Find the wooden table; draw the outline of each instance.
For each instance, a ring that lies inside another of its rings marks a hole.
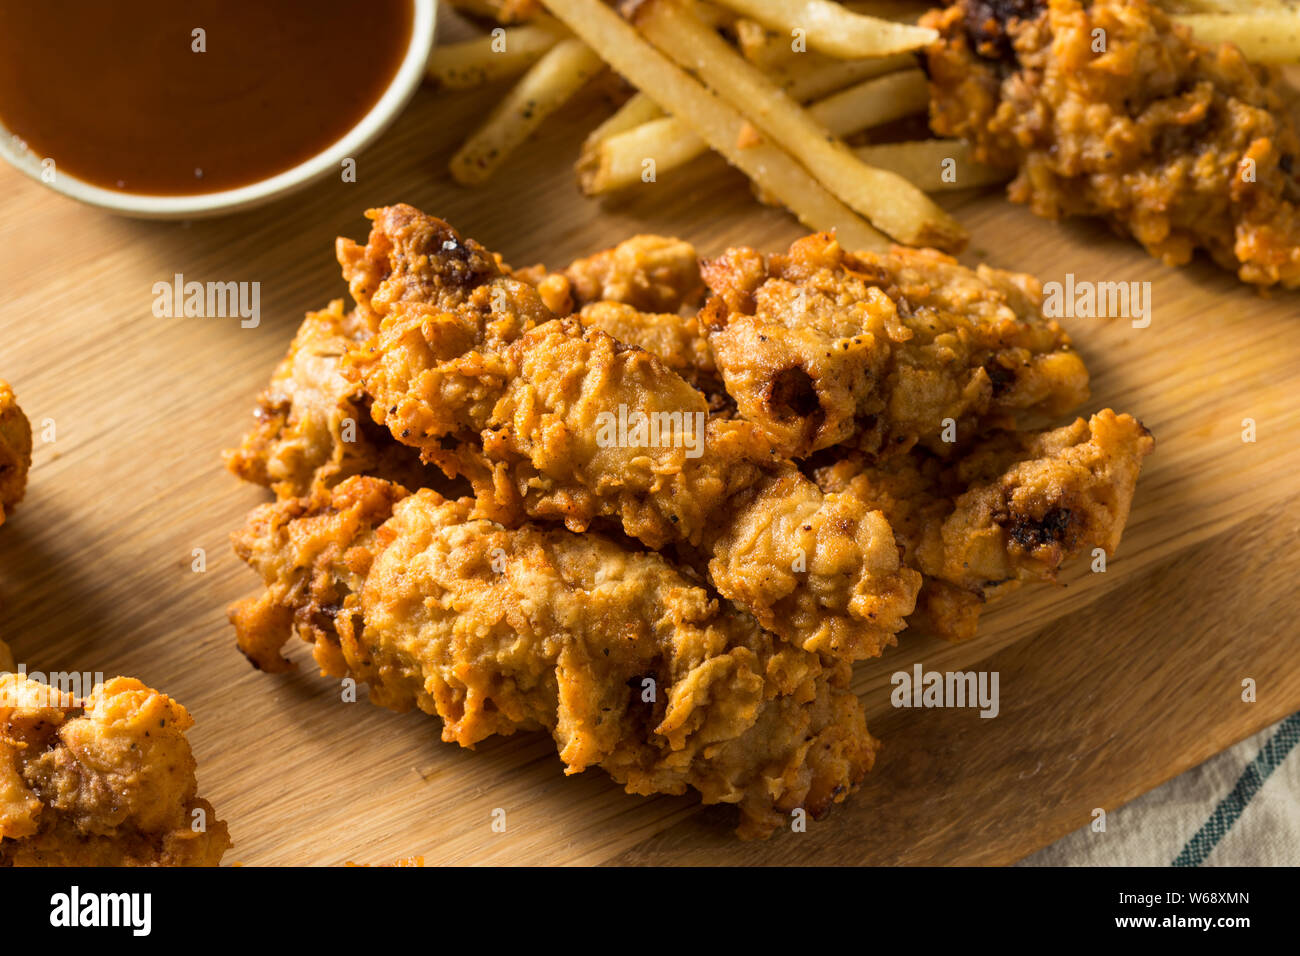
[[[168,691],[192,709],[201,788],[228,822],[237,845],[227,860],[255,864],[378,863],[417,854],[431,863],[1010,863],[1089,821],[1094,807],[1113,809],[1300,707],[1295,538],[1300,526],[1300,335],[1294,294],[1263,298],[1205,264],[1171,271],[1095,224],[1047,224],[990,192],[944,199],[975,237],[965,258],[1030,271],[1046,280],[1151,281],[1154,321],[1142,330],[1123,320],[1066,320],[1093,373],[1093,409],[1109,405],[1139,415],[1157,436],[1120,552],[1103,575],[1075,567],[1057,587],[1028,588],[986,614],[980,639],[960,647],[905,632],[897,649],[858,670],[856,683],[887,749],[863,788],[822,823],[757,844],[736,842],[729,808],[700,809],[693,799],[629,797],[596,770],[566,780],[547,737],[493,739],[473,753],[440,743],[437,720],[339,701],[338,685],[305,666],[288,678],[257,674],[236,651],[224,607],[257,586],[226,540],[265,493],[226,474],[218,456],[251,422],[253,403],[305,311],[346,293],[331,252],[335,235],[364,236],[363,209],[403,199],[440,215],[516,263],[562,263],[643,230],[682,235],[710,255],[737,241],[774,250],[802,232],[786,213],[757,205],[742,178],[713,157],[603,204],[580,197],[571,169],[578,139],[606,107],[595,92],[580,98],[477,192],[454,186],[445,172],[449,155],[498,93],[490,90],[457,96],[422,91],[396,126],[359,158],[357,182],[330,181],[264,209],[220,220],[164,224],[122,220],[64,199],[6,168],[0,170],[0,365],[39,432],[28,497],[0,534],[2,632],[30,669],[129,673]],[[988,721],[971,710],[892,710],[888,675],[921,661],[927,669],[964,669],[976,663],[1001,675],[1001,715]],[[247,330],[236,319],[154,318],[152,285],[179,272],[192,281],[260,281],[262,323]],[[508,831],[493,833],[490,812],[507,809]],[[1255,703],[1241,700],[1245,678],[1259,687]],[[1256,422],[1257,441],[1241,440],[1246,418]]]

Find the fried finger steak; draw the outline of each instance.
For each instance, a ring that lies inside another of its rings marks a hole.
[[[696,554],[718,591],[755,616],[761,625],[804,647],[849,659],[878,655],[913,609],[919,575],[900,566],[897,544],[885,518],[846,494],[825,495],[790,462],[775,454],[762,430],[750,422],[710,417],[705,397],[655,357],[571,318],[555,319],[534,287],[500,271],[494,256],[441,221],[404,205],[370,212],[374,225],[366,247],[340,240],[339,256],[361,313],[377,334],[348,353],[344,367],[372,397],[372,414],[400,441],[419,449],[424,460],[471,481],[484,513],[508,525],[531,519],[562,520],[574,532],[607,518],[653,549],[677,544]],[[622,427],[632,413],[663,426],[658,437]]]
[[[1055,430],[1001,433],[985,438],[955,461],[944,461],[920,449],[876,463],[858,454],[817,469],[817,482],[827,491],[850,489],[887,516],[905,550],[905,562],[926,576],[911,624],[923,626],[952,641],[973,638],[983,604],[1031,580],[1053,581],[1065,562],[1100,547],[1109,557],[1116,551],[1127,519],[1142,462],[1155,446],[1149,432],[1134,418],[1107,410]]]
[[[981,266],[972,271],[939,251],[895,248],[886,254],[846,252],[829,233],[798,239],[787,253],[765,256],[750,248],[736,248],[705,264],[704,276],[712,294],[703,314],[716,364],[741,416],[762,426],[780,453],[798,459],[829,446],[844,445],[876,457],[905,451],[918,443],[938,454],[990,428],[1042,426],[1083,402],[1088,396],[1088,373],[1059,324],[1041,315],[1041,288],[1034,278]]]
[[[443,740],[469,747],[492,735],[539,728],[551,732],[569,774],[599,765],[632,794],[699,792],[705,803],[737,803],[742,814],[741,835],[766,836],[800,806],[817,816],[849,793],[872,764],[876,747],[849,686],[849,668],[779,641],[682,574],[659,555],[629,550],[601,536],[527,525],[512,530],[474,516],[472,500],[448,501],[429,489],[412,494],[378,478],[352,477],[331,490],[260,507],[234,539],[237,552],[262,575],[268,590],[231,610],[242,650],[263,670],[285,669],[281,649],[294,631],[310,644],[323,673],[367,682],[373,702],[404,712],[413,706],[443,719]]]
[[[1198,248],[1245,282],[1260,286],[1300,284],[1300,169],[1294,93],[1273,69],[1250,64],[1235,46],[1207,47],[1145,0],[1020,0],[1013,2],[963,0],[922,20],[942,35],[926,54],[931,93],[931,126],[938,135],[969,139],[976,161],[1018,171],[1008,195],[1042,217],[1097,216],[1138,240],[1152,255],[1172,265],[1184,264]]]
[[[216,866],[231,843],[226,825],[217,819],[211,805],[196,796],[195,763],[184,733],[194,724],[184,706],[133,679],[117,677],[96,687],[84,702],[19,674],[0,674],[0,866]]]

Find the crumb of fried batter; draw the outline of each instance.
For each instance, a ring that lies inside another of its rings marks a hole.
[[[390,863],[378,864],[359,863],[352,861],[346,861],[344,866],[348,868],[422,868],[426,865],[424,856],[401,857]]]
[[[134,679],[118,677],[96,687],[84,702],[20,674],[0,674],[0,866],[216,866],[231,844],[226,824],[218,819],[211,805],[196,796],[195,764],[185,733],[194,723],[183,706]]]
[[[1018,171],[1007,192],[1043,217],[1100,216],[1169,265],[1185,264],[1199,248],[1247,284],[1300,286],[1300,138],[1297,134],[1296,96],[1274,68],[1252,65],[1233,44],[1209,47],[1146,0],[1020,0],[1010,3],[966,0],[927,14],[922,22],[942,34],[926,53],[931,92],[931,125],[936,134],[970,140],[976,161]]]

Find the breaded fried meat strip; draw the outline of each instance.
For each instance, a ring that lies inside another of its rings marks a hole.
[[[819,449],[844,444],[875,456],[906,451],[917,443],[944,455],[957,444],[990,427],[1041,427],[1087,399],[1088,372],[1059,324],[1041,315],[1041,288],[1034,278],[981,266],[972,271],[941,252],[896,248],[887,254],[846,252],[830,234],[820,233],[796,241],[787,253],[765,256],[747,247],[732,249],[703,267],[712,296],[701,317],[711,330],[712,355],[741,416],[762,426],[781,454],[800,459]]]
[[[930,122],[936,134],[967,139],[978,162],[1017,171],[1007,194],[1042,217],[1101,216],[1118,232],[1132,235],[1150,254],[1173,266],[1188,262],[1198,248],[1248,284],[1300,286],[1300,151],[1295,92],[1276,69],[1254,65],[1231,43],[1211,48],[1146,0],[1017,0],[1013,2],[965,0],[929,13],[922,22],[941,33],[926,55],[931,95]]]
[[[584,327],[599,329],[622,343],[644,349],[704,395],[711,415],[734,416],[735,404],[726,392],[712,355],[706,332],[697,314],[659,313],[642,312],[627,304],[610,301],[600,301],[584,306],[577,315]]]
[[[696,314],[658,313],[642,311],[628,304],[612,301],[599,301],[584,306],[577,315],[584,327],[599,329],[621,342],[641,348],[658,358],[664,365],[693,384],[701,380],[711,384],[718,381],[717,370],[707,338],[707,333]]]
[[[1053,581],[1063,564],[1098,547],[1113,556],[1128,518],[1141,463],[1155,446],[1149,432],[1136,419],[1107,410],[1055,430],[999,434],[983,440],[959,460],[946,463],[920,450],[875,464],[858,454],[816,471],[818,483],[826,491],[850,491],[885,513],[905,549],[905,562],[926,576],[911,624],[929,628],[954,641],[973,638],[982,604],[1028,581]]]
[[[598,765],[633,794],[699,792],[705,803],[737,803],[742,815],[741,835],[766,836],[800,806],[817,817],[848,794],[871,766],[876,748],[856,697],[848,690],[849,666],[791,647],[712,596],[657,554],[631,551],[601,536],[527,525],[511,530],[473,515],[473,500],[448,501],[429,489],[413,494],[379,479],[354,476],[328,492],[260,507],[234,539],[236,550],[264,579],[266,592],[231,609],[241,648],[261,670],[283,670],[281,650],[293,632],[309,642],[323,673],[366,682],[373,702],[402,712],[414,707],[443,719],[443,739],[469,748],[489,736],[539,728],[552,733],[568,774]]]

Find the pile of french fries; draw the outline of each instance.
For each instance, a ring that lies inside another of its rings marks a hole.
[[[1198,39],[1209,44],[1234,43],[1249,60],[1259,63],[1286,64],[1300,63],[1300,18],[1295,0],[1168,0],[1160,5],[1169,10],[1177,20],[1190,27]]]
[[[551,115],[607,66],[639,91],[587,136],[575,167],[582,192],[594,197],[654,181],[712,149],[748,176],[760,200],[782,204],[812,230],[836,229],[846,247],[880,250],[892,242],[958,251],[968,239],[964,229],[926,194],[1004,181],[1006,173],[976,164],[962,141],[928,139],[850,147],[845,140],[927,110],[927,83],[915,53],[936,39],[934,31],[915,25],[924,5],[904,0],[851,3],[818,0],[626,0],[621,11],[601,0],[456,0],[458,6],[505,23],[480,39],[440,46],[431,59],[427,75],[437,86],[456,90],[517,76],[516,84],[451,160],[451,173],[462,184],[480,184]],[[1167,5],[1206,42],[1233,42],[1260,62],[1300,62],[1300,15],[1282,0],[1168,0]]]

